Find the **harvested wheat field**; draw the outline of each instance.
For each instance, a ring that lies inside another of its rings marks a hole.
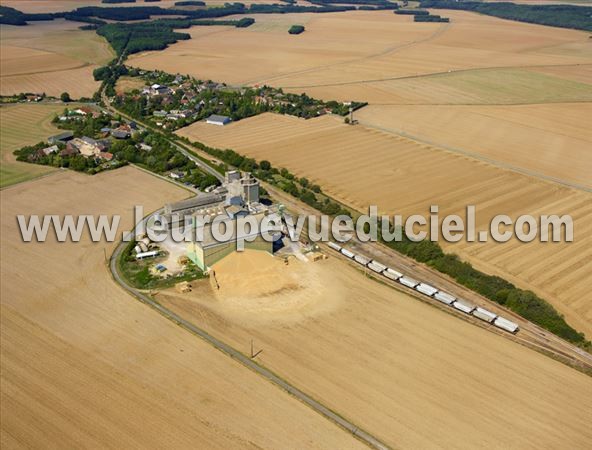
[[[543,98],[555,101],[572,101],[579,95],[591,96],[586,84],[568,77],[535,72],[538,67],[567,66],[579,73],[583,66],[592,64],[592,43],[585,32],[513,22],[461,11],[446,11],[452,22],[448,24],[414,23],[409,16],[394,15],[389,11],[356,11],[341,13],[315,14],[255,15],[257,23],[245,30],[228,28],[209,32],[193,27],[191,40],[180,42],[163,51],[135,55],[130,58],[129,64],[148,69],[162,69],[170,72],[190,73],[198,78],[219,80],[235,84],[267,84],[325,99],[369,101],[375,103],[395,103],[425,101],[425,94],[417,89],[442,89],[440,101],[465,102],[485,97],[487,101],[520,102],[526,98],[531,102]],[[306,33],[291,37],[285,32],[294,22],[306,25]],[[414,82],[413,78],[433,74],[446,74],[451,76]],[[509,92],[498,93],[500,78],[510,81]],[[454,73],[461,70],[491,68],[491,71],[473,74]],[[543,85],[545,95],[536,89],[521,90],[533,83]],[[467,86],[473,89],[457,100],[455,94]],[[499,76],[493,69],[501,70]]]
[[[393,103],[425,101],[425,90],[435,90],[436,97],[432,102],[473,103],[480,97],[484,97],[488,103],[497,102],[510,103],[535,102],[543,98],[555,101],[572,101],[579,91],[590,95],[585,86],[567,76],[553,76],[537,72],[539,68],[544,70],[548,67],[566,67],[566,72],[574,71],[578,73],[592,62],[592,45],[585,32],[508,21],[467,12],[447,10],[444,15],[451,18],[451,24],[431,24],[433,33],[430,37],[381,54],[342,65],[280,76],[261,81],[297,92],[304,91],[311,96],[341,100],[361,99],[374,103]],[[545,95],[532,87],[533,82],[548,91]],[[457,100],[455,90],[463,93]],[[508,98],[513,93],[517,98]]]
[[[364,99],[374,105],[477,105],[481,104],[496,105],[515,105],[539,103],[578,102],[592,101],[592,80],[590,76],[592,66],[570,66],[541,66],[530,68],[505,68],[460,70],[451,72],[389,79],[382,81],[355,82],[326,86],[319,88],[306,88],[306,92],[316,92],[323,97],[347,101],[351,98],[349,89],[356,88],[356,98]]]
[[[592,208],[590,193],[558,185],[497,167],[460,154],[425,145],[406,138],[359,126],[353,127],[344,125],[341,118],[327,116],[307,121],[287,116],[265,114],[223,127],[197,123],[177,132],[182,135],[218,148],[231,148],[258,160],[267,159],[277,167],[286,167],[298,176],[305,176],[322,187],[332,197],[363,211],[371,204],[377,205],[381,211],[391,214],[429,214],[429,205],[439,205],[440,218],[450,213],[465,215],[466,205],[477,205],[476,230],[487,230],[490,218],[498,214],[507,214],[514,219],[523,214],[570,214],[574,219],[575,243],[520,243],[514,240],[506,243],[442,243],[445,249],[455,252],[487,273],[497,274],[526,289],[531,289],[550,302],[565,315],[570,325],[592,337],[592,302],[589,293],[592,286],[592,241],[590,237]]]
[[[592,440],[592,433],[587,425],[592,418],[592,382],[589,377],[484,329],[479,328],[395,290],[364,277],[359,269],[333,258],[315,263],[291,259],[288,267],[277,257],[249,250],[231,255],[214,266],[220,285],[220,290],[213,289],[206,280],[196,285],[191,293],[180,294],[173,290],[158,294],[157,300],[248,354],[251,340],[255,351],[263,350],[256,359],[297,386],[304,386],[313,396],[344,415],[395,448],[564,448],[586,448]],[[243,295],[232,285],[238,280],[253,277],[253,286]],[[263,271],[269,271],[268,284],[275,283],[273,297],[269,297],[272,287],[258,288]],[[317,289],[319,278],[323,287]]]
[[[78,29],[80,23],[61,20],[44,22],[36,22],[25,27],[2,25],[0,44],[0,62],[2,66],[0,95],[9,95],[22,92],[45,93],[49,95],[59,97],[61,93],[66,91],[74,98],[91,97],[101,83],[95,82],[92,73],[94,69],[112,59],[114,54],[107,42],[93,31],[83,31]]]
[[[358,441],[287,394],[133,299],[115,284],[104,261],[103,249],[111,252],[113,244],[91,243],[86,238],[80,243],[21,243],[16,227],[15,214],[122,214],[122,229],[131,225],[133,204],[142,204],[148,210],[154,210],[166,202],[186,198],[187,192],[138,170],[130,167],[92,177],[68,171],[1,191],[2,252],[1,257],[1,415],[0,440],[3,448],[61,447],[192,448],[362,448]]]
[[[200,27],[193,27],[189,31],[193,39],[175,44],[163,51],[134,55],[130,57],[128,64],[148,69],[162,69],[171,72],[190,73],[198,78],[215,80],[238,84],[255,83],[283,73],[288,74],[305,70],[313,71],[320,67],[366,58],[410,42],[429,37],[435,28],[417,27],[406,19],[386,11],[379,12],[357,12],[314,14],[273,14],[251,15],[257,22],[246,30],[227,27],[208,27],[208,31]],[[305,25],[307,31],[299,36],[288,35],[287,30],[295,23]]]
[[[64,104],[21,104],[17,105],[0,105],[0,186],[3,187],[30,179],[51,172],[54,168],[21,162],[17,162],[12,152],[24,146],[35,144],[61,131],[50,122],[56,114],[64,110]]]
[[[441,105],[422,106],[408,105],[368,106],[355,114],[362,125],[393,133],[409,136],[419,141],[469,154],[567,184],[578,185],[592,190],[592,129],[588,126],[592,115],[592,103],[571,103],[567,104],[547,104],[506,106],[455,106]]]

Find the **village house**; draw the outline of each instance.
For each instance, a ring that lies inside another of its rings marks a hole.
[[[99,158],[107,161],[111,161],[113,158],[113,154],[109,152],[100,152],[98,155]]]
[[[118,127],[118,128],[111,131],[111,136],[112,136],[117,139],[127,139],[131,137],[132,131],[130,126],[128,125],[122,125]]]
[[[28,102],[38,102],[42,100],[43,98],[44,97],[38,94],[29,94],[31,95],[26,95],[26,97],[25,97]]]
[[[154,96],[158,96],[158,95],[162,96],[167,95],[173,93],[173,91],[168,87],[164,85],[157,84],[153,84],[150,88],[150,95]]]
[[[138,148],[141,150],[149,152],[152,150],[152,146],[148,145],[144,143],[140,143],[139,145],[138,143]]]
[[[59,154],[59,156],[63,157],[67,157],[72,156],[79,154],[79,153],[78,149],[72,146],[68,146],[62,150]]]
[[[28,156],[28,161],[31,162],[35,162],[42,158],[51,154],[59,151],[58,145],[54,145],[52,146],[36,150],[34,153]]]
[[[185,175],[185,173],[183,172],[172,172],[168,175],[173,179],[177,179],[176,180],[184,177]]]
[[[91,108],[89,107],[83,106],[72,111],[69,113],[85,116],[90,114],[95,118],[101,115],[100,114],[99,112],[95,111]]]
[[[42,152],[45,154],[43,155],[47,155],[58,152],[59,149],[57,145],[53,145],[42,149]]]

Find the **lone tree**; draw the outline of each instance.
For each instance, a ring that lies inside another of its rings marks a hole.
[[[288,29],[289,34],[300,34],[305,31],[305,27],[301,25],[292,25],[289,30]]]
[[[60,97],[61,101],[66,103],[71,102],[71,98],[68,92],[63,92]]]

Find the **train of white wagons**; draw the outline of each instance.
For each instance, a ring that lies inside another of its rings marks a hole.
[[[378,274],[379,274],[393,281],[397,282],[422,294],[435,299],[466,314],[471,315],[510,333],[515,333],[519,330],[519,326],[515,323],[481,307],[471,305],[466,302],[438,289],[426,283],[418,281],[405,275],[376,261],[354,253],[344,248],[333,242],[328,242],[329,247],[347,257]]]

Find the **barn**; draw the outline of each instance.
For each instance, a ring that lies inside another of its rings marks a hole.
[[[206,120],[207,123],[210,124],[221,126],[223,126],[231,122],[230,118],[226,116],[214,114],[209,116]]]

